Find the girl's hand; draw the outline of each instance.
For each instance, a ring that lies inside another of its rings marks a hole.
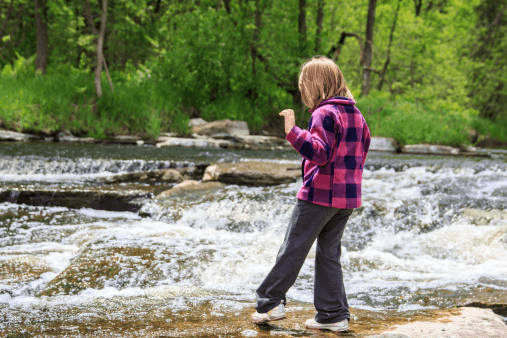
[[[295,125],[295,115],[293,110],[291,109],[286,109],[279,113],[279,115],[284,117],[285,119],[285,131],[287,135]]]

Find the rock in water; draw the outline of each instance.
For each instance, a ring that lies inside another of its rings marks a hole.
[[[205,182],[201,183],[195,180],[186,180],[176,185],[171,189],[165,191],[156,196],[156,200],[161,200],[173,197],[191,193],[199,193],[221,189],[226,186],[223,183],[214,181]]]
[[[228,119],[222,120],[215,121],[208,123],[197,125],[192,128],[192,132],[197,134],[210,136],[216,134],[244,135],[249,135],[249,129],[247,123],[244,121],[232,121]]]
[[[137,182],[157,182],[174,183],[178,183],[183,181],[183,177],[181,173],[177,170],[173,169],[162,169],[164,170],[159,170],[140,172],[136,172],[116,175],[105,177],[101,179],[101,183],[105,183],[109,184],[114,183]]]
[[[6,130],[0,130],[0,141],[6,141],[23,142],[37,140],[37,136],[29,134],[20,133]]]
[[[422,154],[428,154],[449,155],[455,155],[459,154],[459,149],[448,146],[439,145],[421,144],[414,145],[407,145],[403,146],[402,151],[403,153]]]
[[[301,175],[300,166],[292,164],[285,164],[269,162],[251,161],[246,162],[230,163],[220,163],[207,167],[202,180],[204,181],[218,181],[223,183],[243,185],[264,186],[275,185],[289,183],[296,181]]]

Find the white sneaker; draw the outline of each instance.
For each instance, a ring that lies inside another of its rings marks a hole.
[[[280,303],[279,305],[270,311],[266,313],[260,313],[256,312],[252,314],[251,319],[252,323],[257,324],[258,324],[279,320],[287,318],[286,317],[285,311],[283,303]]]
[[[306,328],[311,329],[325,329],[333,331],[343,332],[348,330],[349,329],[348,324],[348,320],[346,319],[342,321],[335,323],[324,324],[316,322],[316,320],[314,319],[308,319],[305,323]]]

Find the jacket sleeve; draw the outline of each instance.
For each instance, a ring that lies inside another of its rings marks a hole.
[[[333,118],[333,115],[331,111],[321,110],[316,110],[312,115],[309,122],[308,130],[303,130],[296,126],[292,128],[286,138],[297,151],[306,159],[317,165],[321,166],[327,163],[335,146],[336,138],[336,133],[335,124],[339,122]]]
[[[362,139],[363,145],[363,158],[361,166],[361,168],[364,168],[365,160],[366,162],[367,155],[369,148],[371,140],[371,137],[369,129],[366,123],[364,121],[363,134],[363,141]]]

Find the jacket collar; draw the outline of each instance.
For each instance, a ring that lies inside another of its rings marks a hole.
[[[321,106],[329,104],[336,105],[334,104],[347,105],[355,105],[356,102],[352,99],[344,97],[332,97],[323,101],[316,106],[308,111],[311,113]]]

